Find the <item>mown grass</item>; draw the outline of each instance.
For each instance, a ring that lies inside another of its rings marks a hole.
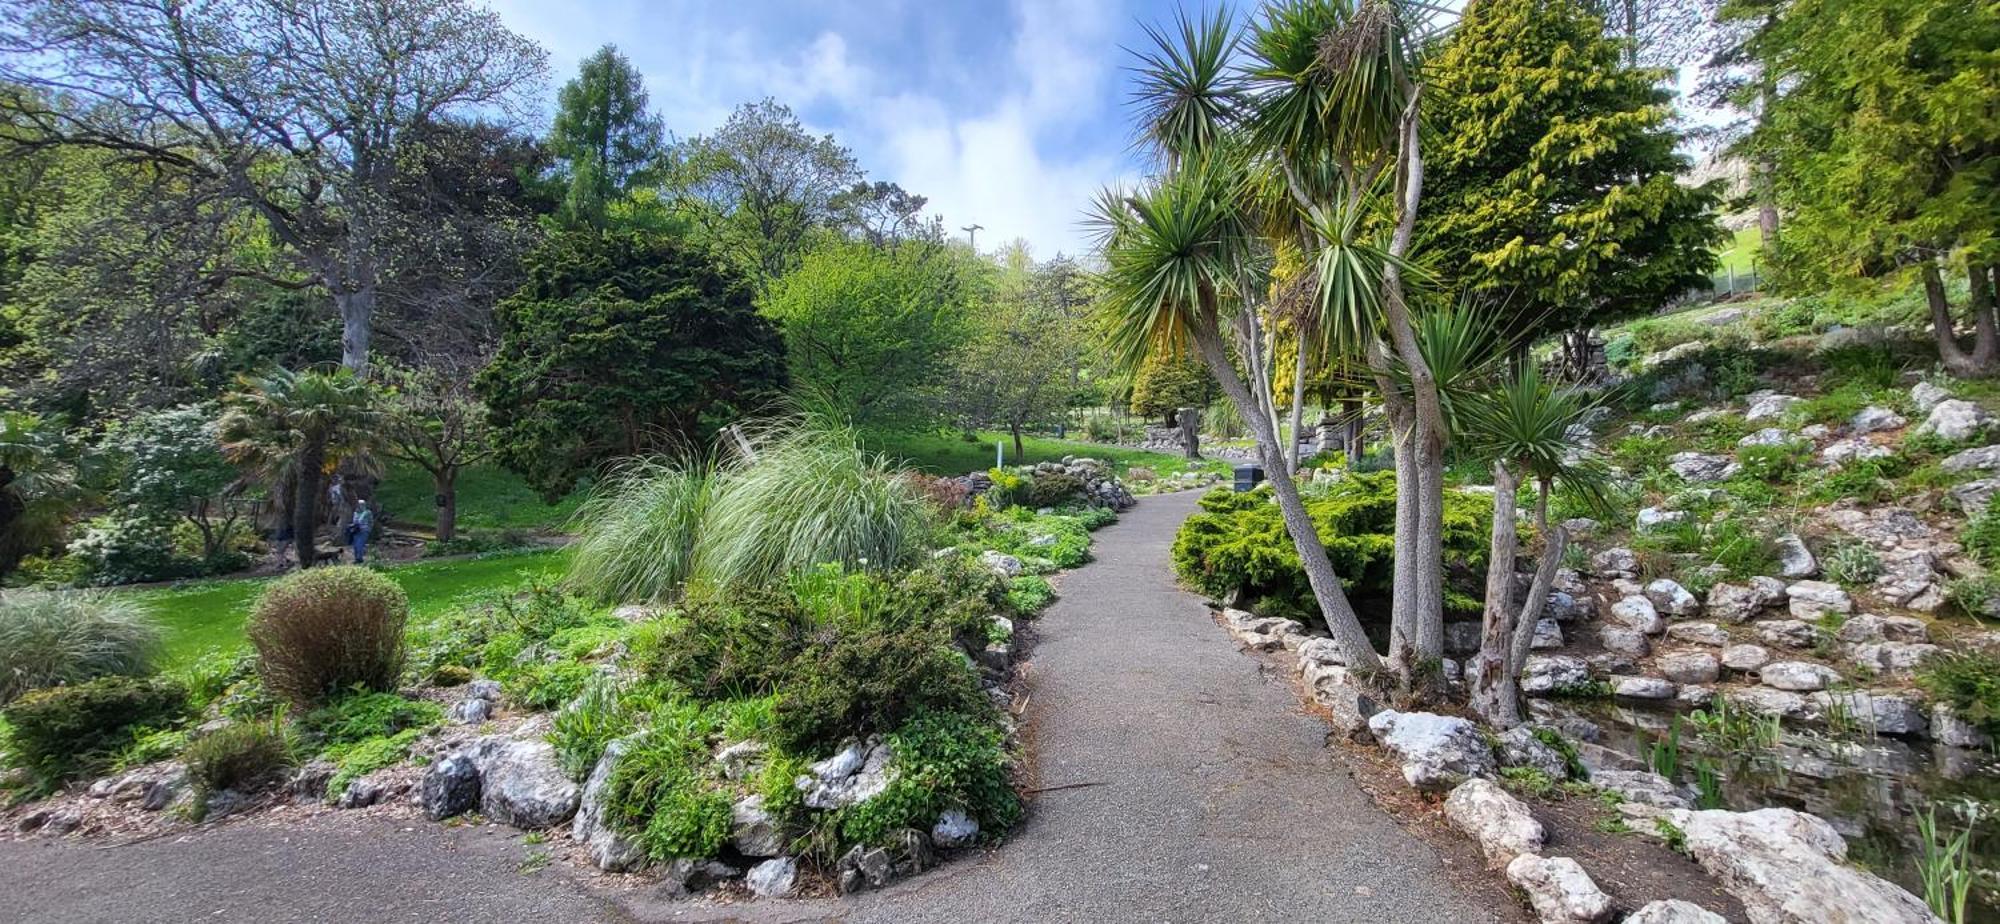
[[[215,650],[234,651],[244,645],[243,625],[252,604],[270,578],[207,581],[176,588],[154,588],[123,591],[147,606],[158,620],[165,635],[165,667],[187,664]],[[424,616],[442,610],[457,599],[471,592],[513,586],[533,577],[558,575],[566,565],[567,552],[547,550],[498,554],[420,563],[383,569],[406,591],[414,613]]]
[[[460,474],[457,485],[459,529],[563,529],[583,499],[585,491],[576,492],[554,504],[548,504],[516,474],[494,464],[473,465]],[[397,523],[428,529],[436,525],[435,489],[430,474],[407,462],[392,462],[378,490],[378,498],[391,519]]]
[[[1762,243],[1761,230],[1755,225],[1734,230],[1732,240],[1718,254],[1720,262],[1716,272],[1725,273],[1732,270],[1740,277],[1762,266]]]
[[[869,447],[917,469],[935,474],[957,475],[994,466],[996,441],[1003,444],[1006,465],[1056,461],[1067,455],[1095,458],[1111,464],[1120,475],[1131,466],[1144,466],[1163,476],[1191,469],[1226,472],[1228,463],[1213,459],[1191,464],[1181,456],[1096,443],[1039,437],[1024,437],[1025,457],[1016,458],[1010,436],[991,432],[979,432],[977,442],[968,442],[955,432],[875,432],[863,436]]]

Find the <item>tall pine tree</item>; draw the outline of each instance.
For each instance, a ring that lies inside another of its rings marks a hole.
[[[648,96],[641,76],[614,46],[606,45],[581,63],[578,74],[559,91],[557,113],[547,141],[569,185],[559,214],[571,226],[603,227],[609,204],[624,197],[645,173],[658,165],[664,152],[662,120],[648,111]]]
[[[1443,281],[1457,291],[1477,294],[1504,306],[1510,334],[1531,336],[1578,330],[1648,309],[1706,279],[1721,233],[1712,216],[1716,192],[1677,183],[1688,162],[1674,150],[1680,137],[1671,129],[1671,96],[1661,88],[1664,72],[1629,65],[1620,45],[1580,0],[1473,0],[1433,62],[1425,204],[1426,250]]]

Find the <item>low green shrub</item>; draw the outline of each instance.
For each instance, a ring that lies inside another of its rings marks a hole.
[[[1868,503],[1880,503],[1894,499],[1900,492],[1894,480],[1909,471],[1909,461],[1901,455],[1882,458],[1851,460],[1837,469],[1827,471],[1807,490],[1807,498],[1815,502],[1826,503],[1846,498]]]
[[[0,595],[0,705],[32,689],[81,682],[103,676],[139,676],[151,673],[161,651],[161,632],[144,606],[130,599],[97,592],[39,592],[17,591]]]
[[[235,723],[204,735],[188,745],[183,757],[199,803],[210,794],[224,790],[253,792],[280,779],[284,771],[294,765],[294,748],[279,720]]]
[[[840,627],[816,633],[789,663],[783,682],[776,687],[778,698],[771,732],[773,742],[793,752],[814,753],[848,738],[892,730],[919,712],[955,712],[970,715],[990,715],[992,709],[965,657],[938,628],[919,625],[884,630],[864,627]]]
[[[1024,617],[1039,613],[1056,599],[1056,594],[1052,586],[1046,578],[1034,575],[1023,575],[1012,579],[1008,582],[1007,597],[1008,610],[1014,615]]]
[[[575,630],[620,628],[625,624],[596,604],[545,582],[530,582],[505,592],[482,595],[434,616],[415,622],[407,634],[412,651],[412,673],[418,677],[432,676],[448,668],[478,668],[492,678],[503,680],[516,666],[516,660],[529,651]]]
[[[691,598],[673,612],[636,632],[631,642],[630,664],[648,677],[668,681],[696,695],[711,698],[763,695],[775,689],[789,662],[805,645],[815,626],[794,598],[780,590],[737,593],[726,598],[708,593]]]
[[[655,710],[649,729],[631,741],[606,783],[605,818],[613,828],[635,836],[642,847],[655,859],[713,857],[729,839],[732,799],[707,775],[712,764],[708,739],[715,729],[714,717],[692,703],[668,703]]]
[[[557,708],[577,697],[589,679],[598,672],[594,665],[572,661],[556,660],[521,665],[506,673],[502,681],[509,699],[528,708],[545,710]]]
[[[139,679],[112,676],[77,684],[31,691],[0,709],[0,713],[11,730],[6,754],[11,766],[29,773],[38,789],[46,790],[67,781],[103,770],[145,730],[175,725],[186,717],[186,691],[177,683],[160,679]]]
[[[389,736],[408,729],[426,729],[442,724],[445,712],[439,705],[426,701],[406,699],[394,693],[356,692],[334,700],[327,705],[304,714],[299,721],[301,730],[326,748],[352,744],[372,738]]]
[[[1990,653],[1967,651],[1950,653],[1927,662],[1915,675],[1916,683],[1935,700],[1950,704],[1962,718],[1979,726],[1990,734],[2000,734],[2000,658]]]
[[[255,605],[246,633],[258,654],[258,668],[267,689],[300,709],[308,709],[352,689],[387,691],[395,689],[405,662],[404,631],[409,612],[408,597],[394,581],[376,572],[356,566],[315,567],[281,578],[267,587]]]
[[[1809,467],[1812,459],[1811,445],[1798,440],[1778,444],[1745,446],[1737,450],[1736,457],[1743,467],[1736,480],[1747,480],[1758,485],[1781,485],[1791,483],[1799,473]]]
[[[1085,486],[1081,479],[1065,473],[1052,472],[1034,475],[1030,481],[1025,499],[1027,506],[1035,508],[1056,508],[1079,503],[1084,497]]]
[[[2000,567],[2000,504],[1990,504],[1970,519],[1959,538],[1967,551],[1979,563],[1990,568]]]
[[[1896,386],[1906,365],[1887,344],[1857,344],[1839,346],[1819,351],[1813,356],[1821,371],[1821,388],[1833,389],[1848,385],[1856,385],[1869,389],[1883,390]]]
[[[135,730],[134,738],[112,761],[110,770],[120,772],[170,758],[182,752],[191,740],[191,734],[184,728],[142,729]]]
[[[1294,545],[1266,489],[1245,493],[1216,489],[1200,499],[1201,510],[1182,523],[1171,553],[1176,574],[1204,593],[1219,598],[1239,589],[1250,591],[1267,607],[1287,607],[1293,612],[1316,613],[1317,608]],[[1390,593],[1395,515],[1394,473],[1355,474],[1307,497],[1306,505],[1337,573],[1355,595],[1387,597]],[[1449,491],[1445,496],[1443,545],[1447,568],[1460,575],[1483,575],[1491,500]],[[1469,586],[1455,598],[1467,601]]]
[[[997,728],[956,714],[919,713],[889,736],[896,772],[888,787],[875,797],[840,812],[836,822],[842,843],[886,846],[895,832],[907,828],[926,830],[946,809],[961,809],[978,821],[983,831],[1002,832],[1020,819],[1022,804],[1008,777],[1003,737]]]
[[[536,537],[532,531],[519,528],[505,528],[494,530],[466,530],[449,540],[430,540],[425,545],[424,554],[428,557],[456,556],[481,554],[526,548],[535,545]]]
[[[412,745],[425,733],[425,729],[410,728],[391,735],[366,738],[355,742],[329,747],[321,755],[335,764],[335,773],[329,780],[326,796],[327,800],[335,800],[344,794],[352,782],[376,771],[397,765],[409,756]]]

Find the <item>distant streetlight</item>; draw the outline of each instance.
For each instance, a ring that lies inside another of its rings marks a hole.
[[[976,252],[976,231],[983,230],[983,226],[975,223],[971,225],[963,227],[960,229],[968,233],[968,242],[970,247]]]

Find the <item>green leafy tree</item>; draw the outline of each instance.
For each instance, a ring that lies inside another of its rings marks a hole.
[[[435,539],[446,542],[456,537],[457,479],[465,468],[489,458],[495,450],[486,411],[472,388],[473,369],[448,362],[435,362],[416,367],[389,366],[381,370],[384,387],[380,448],[383,454],[415,464],[430,474],[437,499]]]
[[[718,131],[677,146],[670,184],[684,213],[690,217],[705,242],[762,288],[794,267],[809,248],[815,231],[835,226],[866,201],[890,201],[892,211],[914,212],[922,203],[896,202],[900,189],[861,186],[864,174],[851,153],[829,135],[812,136],[789,108],[771,99],[740,105]]]
[[[664,154],[661,119],[648,111],[648,97],[641,75],[615,47],[608,44],[580,63],[578,75],[562,87],[557,96],[557,112],[547,142],[566,178],[568,188],[561,207],[561,217],[570,224],[603,227],[609,203],[624,197],[658,165]]]
[[[10,572],[22,556],[58,541],[71,511],[82,499],[77,487],[75,468],[67,458],[60,429],[46,418],[22,412],[0,412],[0,575]]]
[[[345,367],[329,372],[275,369],[261,375],[242,377],[237,390],[225,398],[225,411],[218,424],[218,437],[226,456],[278,491],[291,488],[289,513],[299,567],[310,568],[316,561],[316,536],[319,519],[318,503],[327,476],[346,457],[361,451],[373,440],[377,418],[374,390]]]
[[[1205,408],[1219,396],[1215,381],[1200,359],[1190,354],[1161,351],[1148,355],[1140,365],[1134,377],[1129,405],[1133,414],[1160,421],[1163,426],[1174,426],[1176,409],[1183,407]]]
[[[1994,220],[2000,204],[2000,7],[1947,0],[1796,0],[1765,29],[1754,50],[1780,91],[1752,140],[1776,155],[1779,202],[1790,217],[1779,265],[1788,286],[1802,287],[1914,267],[1928,298],[1940,359],[1953,374],[1985,376],[2000,372],[2000,324],[1995,321],[1995,266],[2000,263],[2000,240]],[[1962,268],[1970,295],[1963,308],[1949,304],[1942,274],[1952,265]],[[1960,319],[1969,314],[1976,340],[1969,352],[1956,339]]]
[[[1085,341],[1086,324],[1062,277],[1070,267],[1054,261],[1044,266],[1007,267],[1002,273],[993,297],[977,310],[966,345],[958,352],[958,371],[950,392],[950,404],[959,409],[960,422],[969,429],[990,426],[1007,431],[1013,439],[1016,459],[1025,457],[1023,434],[1029,427],[1059,421],[1077,398],[1080,388],[1078,365]]]
[[[1687,187],[1676,181],[1689,165],[1675,150],[1681,137],[1671,128],[1672,109],[1661,71],[1628,65],[1621,46],[1580,0],[1484,0],[1471,6],[1430,63],[1430,128],[1423,241],[1430,263],[1447,284],[1505,306],[1507,335],[1524,344],[1543,333],[1583,329],[1649,310],[1707,280],[1722,233],[1711,213],[1718,198],[1712,189]]]
[[[101,447],[115,461],[112,472],[113,498],[146,512],[169,514],[189,524],[201,536],[203,559],[212,560],[224,550],[235,526],[250,512],[239,486],[239,472],[224,454],[218,440],[218,409],[212,404],[194,404],[149,413],[113,430]]]
[[[554,237],[529,259],[525,286],[496,309],[501,341],[497,355],[478,375],[474,387],[489,407],[499,459],[553,501],[610,461],[641,454],[697,452],[708,446],[716,430],[779,399],[785,383],[783,342],[774,326],[756,312],[747,281],[686,240],[631,231],[569,231]]]
[[[807,253],[796,269],[776,281],[760,301],[761,311],[783,329],[792,381],[811,400],[830,403],[840,414],[862,425],[906,425],[936,420],[939,410],[936,393],[954,372],[953,355],[971,330],[971,316],[989,288],[991,269],[960,250],[913,241],[884,248],[856,242],[831,240]]]

